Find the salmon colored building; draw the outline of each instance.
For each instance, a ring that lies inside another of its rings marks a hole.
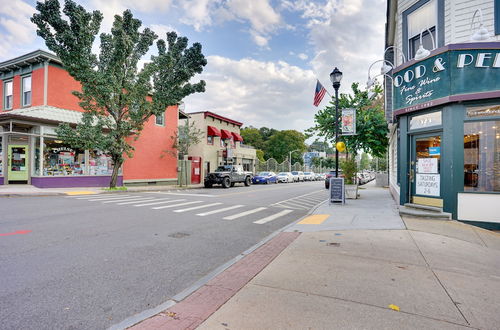
[[[112,171],[111,159],[105,152],[98,150],[80,150],[72,148],[56,137],[55,128],[61,123],[78,124],[84,111],[80,107],[78,98],[73,95],[71,91],[80,90],[80,84],[68,74],[57,57],[49,52],[38,50],[28,54],[0,63],[0,185],[13,184],[31,184],[38,187],[75,187],[108,186]],[[132,158],[126,158],[119,177],[119,184],[160,184],[176,183],[177,179],[177,160],[176,153],[172,146],[172,138],[177,130],[179,117],[186,117],[175,105],[167,108],[163,116],[152,116],[145,125],[138,140],[131,139],[135,151]]]

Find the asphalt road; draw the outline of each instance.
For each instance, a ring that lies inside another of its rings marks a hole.
[[[231,188],[196,189],[168,192],[121,193],[89,196],[23,197],[0,198],[0,329],[105,329],[135,314],[162,304],[218,267],[232,259],[276,231],[306,215],[311,208],[328,197],[322,181],[290,184],[239,186]]]

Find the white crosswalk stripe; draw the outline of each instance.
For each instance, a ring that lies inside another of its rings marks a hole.
[[[94,199],[102,198],[117,197],[127,197],[131,195],[120,194],[119,196],[107,194],[93,194],[95,195],[83,196],[69,196],[65,198],[79,199],[77,200]]]
[[[113,200],[118,199],[131,198],[140,197],[138,196],[109,196],[107,197],[96,197],[92,199],[87,199],[87,201],[96,201]]]
[[[253,222],[253,223],[260,224],[264,224],[274,220],[292,212],[294,211],[292,210],[284,210],[277,213],[261,219]]]
[[[198,203],[202,203],[202,201],[192,201],[190,202],[186,202],[178,204],[169,205],[165,206],[153,207],[152,209],[156,210],[168,208],[173,208],[175,207],[189,205]]]
[[[168,199],[159,199],[159,200],[154,202],[141,204],[133,205],[135,207],[149,206],[154,205],[170,203],[175,202],[186,201],[186,199],[182,199],[170,200],[170,198],[166,198]]]
[[[205,216],[209,215],[223,212],[238,208],[245,206],[243,205],[235,205],[233,206],[224,208],[211,211],[203,213],[196,214],[196,215],[201,216]]]
[[[128,201],[137,200],[143,199],[145,197],[141,197],[135,196],[136,197],[132,197],[120,199],[106,200],[101,202],[105,204],[110,203],[115,203]]]
[[[219,203],[214,203],[198,206],[188,208],[184,209],[175,210],[173,211],[179,213],[184,212],[198,209],[210,207],[222,204],[223,203],[217,202]]]
[[[245,216],[262,211],[263,210],[268,209],[265,207],[260,207],[255,209],[239,213],[229,216],[222,218],[225,220],[232,220]]]
[[[139,203],[143,202],[157,200],[154,198],[142,198],[142,199],[130,201],[119,203],[116,205],[125,205]]]

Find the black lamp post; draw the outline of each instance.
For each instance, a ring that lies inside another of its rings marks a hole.
[[[335,159],[336,163],[335,168],[336,169],[335,176],[337,179],[338,175],[338,151],[337,147],[338,139],[338,90],[340,86],[340,82],[342,78],[342,73],[336,66],[333,71],[330,74],[330,79],[335,90],[335,150],[336,148],[335,155]]]

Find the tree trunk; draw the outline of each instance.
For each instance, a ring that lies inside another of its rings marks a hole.
[[[116,188],[117,181],[119,170],[120,169],[123,162],[118,160],[116,162],[114,159],[113,164],[113,170],[110,183],[110,188]]]

